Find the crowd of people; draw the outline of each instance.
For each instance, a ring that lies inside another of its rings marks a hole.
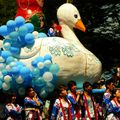
[[[5,119],[8,120],[120,120],[120,89],[117,81],[117,84],[115,84],[115,80],[116,79],[112,78],[106,81],[101,80],[92,84],[89,82],[84,82],[82,92],[81,90],[77,90],[77,85],[75,81],[69,81],[67,85],[61,84],[59,85],[55,91],[54,97],[51,97],[53,98],[49,100],[47,99],[43,100],[37,94],[33,87],[30,86],[26,88],[26,93],[23,101],[23,105],[21,105],[17,104],[17,98],[16,94],[11,94],[6,104],[5,105]],[[105,87],[105,91],[100,93],[95,93],[94,94],[93,89],[100,89]]]

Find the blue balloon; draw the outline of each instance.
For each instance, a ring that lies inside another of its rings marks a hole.
[[[20,48],[16,47],[10,47],[10,49],[11,53],[15,55],[20,53]]]
[[[17,61],[16,62],[17,67],[18,65],[25,66],[23,62]]]
[[[12,67],[11,72],[13,75],[18,75],[19,73],[19,69],[16,65],[15,67]]]
[[[58,73],[60,69],[58,64],[52,64],[49,69],[50,72],[54,74],[57,74]]]
[[[18,38],[18,45],[19,43],[21,47],[22,47],[26,46],[25,37],[21,36]]]
[[[40,73],[38,68],[34,68],[33,70],[32,68],[32,73],[33,77],[38,77],[39,76],[39,72]]]
[[[11,56],[9,56],[6,60],[7,65],[8,64],[14,61],[15,58]]]
[[[38,60],[37,62],[37,60],[33,60],[31,63],[33,67],[37,67]]]
[[[44,57],[44,60],[48,60],[52,61],[52,58],[50,54],[46,54]]]
[[[38,38],[44,38],[48,36],[44,33],[42,32],[41,32],[39,33],[38,34]]]
[[[34,43],[34,35],[30,33],[29,33],[25,35],[25,42],[29,45],[30,43],[30,45]]]
[[[34,84],[37,86],[41,86],[40,87],[46,84],[46,83],[42,77],[38,77],[40,78],[34,80]]]
[[[14,20],[11,20],[7,21],[8,32],[10,33],[11,32],[15,31],[16,23]]]
[[[32,23],[26,23],[25,26],[27,27],[28,31],[28,32],[32,33],[34,31],[34,27]]]
[[[20,70],[20,74],[22,77],[26,77],[29,76],[30,72],[30,69],[26,67],[22,67]]]
[[[21,36],[25,36],[28,32],[28,30],[26,26],[23,26],[19,27],[19,35]]]
[[[2,73],[5,77],[8,73],[6,69],[5,68],[3,71],[2,69]]]
[[[25,20],[22,16],[19,16],[15,18],[16,26],[19,27],[25,24],[26,21]]]
[[[3,44],[7,43],[7,42],[11,44],[13,42],[11,41],[13,40],[9,39],[6,38],[3,42]]]
[[[11,32],[9,35],[11,39],[16,40],[17,40],[18,36],[19,36],[18,32],[14,31],[15,32]]]
[[[3,36],[7,36],[8,34],[8,30],[6,25],[4,25],[0,27],[0,35]]]
[[[11,56],[11,53],[8,51],[3,51],[2,50],[1,55],[5,60],[10,56]]]

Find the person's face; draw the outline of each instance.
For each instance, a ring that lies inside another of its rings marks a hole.
[[[35,94],[34,90],[31,88],[29,91],[28,96],[31,98],[33,98]]]
[[[115,87],[114,83],[112,83],[108,86],[111,92],[112,91],[113,91]]]
[[[91,92],[92,90],[92,86],[90,85],[88,86],[87,86],[86,90],[87,92]]]
[[[66,97],[67,95],[67,90],[65,89],[63,89],[60,94],[61,97]]]
[[[73,85],[71,88],[72,93],[73,92],[76,92],[76,85]]]

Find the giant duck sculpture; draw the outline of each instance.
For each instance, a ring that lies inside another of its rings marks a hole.
[[[101,73],[101,63],[97,57],[83,46],[75,34],[73,30],[74,27],[79,29],[85,32],[85,28],[81,20],[80,14],[79,13],[75,6],[69,3],[64,3],[66,4],[61,5],[57,11],[57,15],[59,23],[60,24],[62,28],[61,32],[63,36],[63,38],[61,37],[52,37],[40,38],[35,40],[35,44],[29,52],[26,52],[25,49],[22,49],[20,56],[17,56],[22,60],[21,61],[26,63],[26,64],[30,65],[31,60],[40,55],[41,56],[46,55],[44,54],[49,53],[51,54],[53,58],[53,62],[59,64],[60,68],[60,70],[58,74],[58,82],[56,83],[65,83],[70,80],[75,80],[77,83],[79,88],[80,86],[81,88],[82,83],[86,81],[93,82],[99,79],[99,77]]]
[[[61,27],[62,27],[61,32],[63,36],[64,37],[49,37],[39,38],[35,39],[35,43],[34,44],[31,48],[26,48],[28,47],[21,48],[21,51],[19,55],[14,56],[22,62],[26,64],[27,66],[31,67],[31,61],[33,61],[36,57],[40,56],[44,56],[46,54],[50,54],[52,57],[52,62],[58,64],[60,68],[60,70],[58,73],[57,80],[57,84],[62,83],[66,83],[70,80],[75,80],[78,86],[78,87],[82,87],[83,82],[88,81],[92,83],[93,82],[100,79],[99,78],[101,73],[101,63],[97,57],[83,46],[75,34],[73,30],[73,28],[77,28],[84,32],[85,32],[86,29],[81,20],[80,14],[75,6],[69,3],[65,3],[58,8],[57,13],[58,20]]]

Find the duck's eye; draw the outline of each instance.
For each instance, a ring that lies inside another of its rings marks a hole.
[[[78,16],[79,15],[75,14],[74,17],[77,18]]]

